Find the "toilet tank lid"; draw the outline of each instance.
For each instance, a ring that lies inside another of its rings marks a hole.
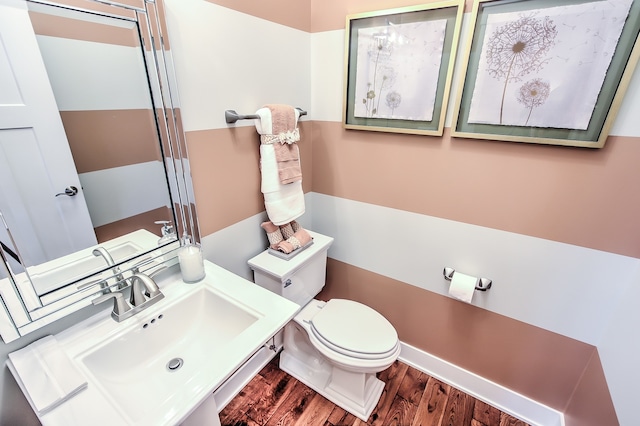
[[[265,250],[248,261],[249,266],[255,271],[260,271],[280,279],[288,277],[303,266],[316,254],[322,251],[326,251],[331,245],[334,239],[331,237],[307,230],[313,239],[313,244],[296,256],[288,260],[282,259],[270,254],[268,250]]]

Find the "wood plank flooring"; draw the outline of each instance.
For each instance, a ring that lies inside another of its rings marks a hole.
[[[278,368],[278,355],[230,402],[220,414],[222,426],[269,426],[273,425],[322,426],[364,425],[379,426],[529,426],[524,422],[515,418],[403,363],[397,361],[386,370],[377,375],[386,384],[379,402],[369,419],[365,422],[343,410]]]

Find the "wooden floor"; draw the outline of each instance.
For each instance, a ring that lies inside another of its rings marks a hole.
[[[397,362],[377,376],[385,382],[385,388],[378,404],[366,423],[337,406],[278,368],[279,357],[275,357],[220,413],[220,419],[223,426],[291,425],[310,426],[364,425],[425,426],[527,426],[526,423],[507,414],[403,363]]]

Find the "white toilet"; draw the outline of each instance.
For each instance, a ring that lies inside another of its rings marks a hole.
[[[284,348],[280,358],[280,368],[345,410],[366,421],[377,404],[385,384],[376,377],[377,373],[389,367],[399,356],[400,346],[396,330],[382,315],[365,305],[351,300],[335,299],[325,302],[313,299],[325,285],[327,251],[332,243],[333,238],[309,231],[313,239],[313,244],[289,260],[281,259],[265,251],[249,260],[249,264],[254,273],[255,283],[299,304],[302,308],[293,320],[285,326]]]

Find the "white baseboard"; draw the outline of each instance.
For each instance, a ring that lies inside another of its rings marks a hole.
[[[423,351],[405,343],[401,342],[401,352],[399,360],[427,374],[503,411],[532,425],[539,426],[564,426],[564,417],[562,413],[479,376]]]

